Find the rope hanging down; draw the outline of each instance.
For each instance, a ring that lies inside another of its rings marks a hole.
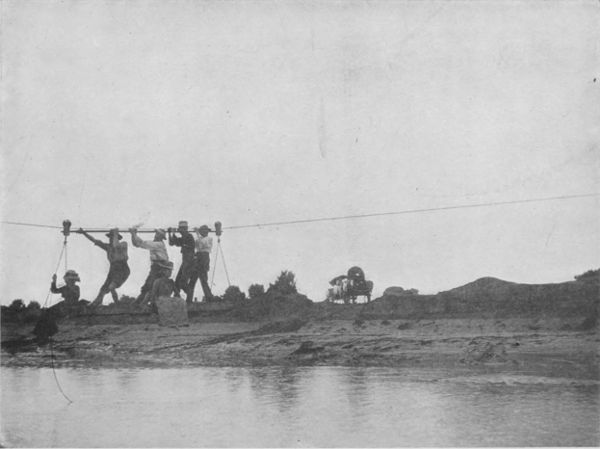
[[[211,290],[214,286],[214,281],[216,270],[217,263],[218,261],[219,252],[218,250],[216,251],[215,260],[213,265],[213,269],[211,279]]]
[[[65,393],[62,388],[58,379],[56,372],[54,361],[55,357],[53,349],[53,341],[52,337],[49,337],[49,342],[51,354],[51,362],[54,379],[57,386],[60,392],[63,396],[69,403],[69,404],[73,402]],[[67,271],[67,241],[68,231],[65,235],[63,245],[53,274],[56,274],[60,265],[63,255],[65,256],[65,271]],[[51,293],[51,289],[49,289],[47,295],[46,299],[44,303],[44,309],[46,306]]]
[[[221,253],[221,259],[222,259],[225,272],[228,284],[228,286],[231,286],[230,280],[226,264],[224,255],[221,244],[220,245],[220,240],[219,238],[218,245],[218,251],[222,252]]]
[[[221,257],[223,261],[223,265],[227,280],[228,286],[231,286],[230,280],[227,268],[225,261],[225,259],[220,240],[220,238],[218,238],[217,243],[217,248],[215,256],[215,260],[213,266],[213,270],[211,280],[211,290],[214,286],[214,280],[216,271],[217,263],[219,256],[219,252],[221,255]]]

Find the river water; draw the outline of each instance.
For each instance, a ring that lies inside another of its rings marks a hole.
[[[279,447],[468,446],[598,446],[600,442],[599,381],[500,374],[453,374],[411,369],[319,367],[289,368],[276,367],[244,368],[131,369],[57,369],[56,373],[63,391],[74,401],[70,405],[59,392],[51,369],[3,367],[1,371],[1,444],[5,446],[48,447],[194,447],[198,446]]]

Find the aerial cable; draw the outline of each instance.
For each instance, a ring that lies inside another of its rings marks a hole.
[[[44,228],[61,229],[61,227],[59,226],[48,225],[42,224],[28,223],[9,221],[2,221],[3,224],[17,225],[22,226],[39,227]]]
[[[600,193],[589,193],[585,194],[580,194],[515,200],[469,204],[418,209],[410,209],[398,211],[384,212],[328,217],[313,218],[274,222],[229,226],[221,229],[231,230],[258,227],[279,226],[297,224],[365,218],[383,216],[387,216],[428,212],[462,209],[499,206],[504,205],[520,204],[561,200],[566,200],[593,197],[599,197]],[[62,229],[58,226],[10,221],[0,221],[4,224],[58,229]],[[108,232],[110,228],[91,228],[84,231],[91,233]],[[138,233],[153,233],[156,229],[138,229]],[[117,229],[121,232],[127,232],[128,228]]]
[[[419,209],[413,209],[390,212],[386,212],[363,214],[329,217],[315,218],[257,224],[242,225],[225,227],[223,229],[231,230],[257,227],[259,228],[271,226],[278,226],[319,222],[344,220],[349,219],[367,218],[372,217],[397,215],[460,209],[486,207],[537,202],[572,199],[590,197],[596,197],[600,195],[599,193],[591,193],[587,194],[569,195],[564,196],[537,198],[530,199],[468,204]]]

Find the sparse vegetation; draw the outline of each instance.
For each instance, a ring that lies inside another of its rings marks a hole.
[[[228,301],[236,302],[238,301],[242,301],[246,299],[246,296],[244,292],[242,292],[238,286],[230,285],[225,291],[223,296],[223,300]]]
[[[123,304],[132,304],[136,299],[136,298],[131,296],[125,295],[121,295],[120,299],[119,297],[119,302]]]
[[[30,311],[40,310],[41,308],[40,304],[36,301],[30,301],[28,305],[27,306],[27,310]]]
[[[27,307],[22,299],[16,299],[8,306],[1,306],[1,314],[3,320],[12,320],[17,322],[26,323],[34,322],[40,317],[42,313],[40,304],[36,301],[30,301]]]
[[[596,281],[600,280],[600,269],[595,269],[597,270],[589,270],[582,274],[574,276],[575,280],[580,281],[591,281],[596,280]]]
[[[276,280],[274,284],[270,284],[269,288],[267,293],[276,293],[284,295],[293,294],[297,293],[295,278],[295,274],[291,271],[283,270]]]
[[[12,301],[12,302],[8,307],[9,310],[15,312],[19,312],[25,310],[26,307],[24,301],[21,299],[16,299]]]
[[[248,295],[250,299],[256,299],[264,295],[265,294],[265,290],[263,285],[261,284],[253,284],[249,287],[248,291]]]
[[[27,307],[24,312],[20,313],[21,316],[22,314],[22,318],[25,323],[31,323],[35,322],[39,319],[42,314],[42,311],[38,303],[37,308],[33,307]]]

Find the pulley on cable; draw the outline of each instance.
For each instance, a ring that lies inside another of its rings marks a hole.
[[[66,273],[68,267],[67,248],[67,240],[70,233],[71,224],[70,220],[67,219],[62,222],[63,228],[62,234],[64,235],[64,240],[63,244],[65,257],[65,271]]]

